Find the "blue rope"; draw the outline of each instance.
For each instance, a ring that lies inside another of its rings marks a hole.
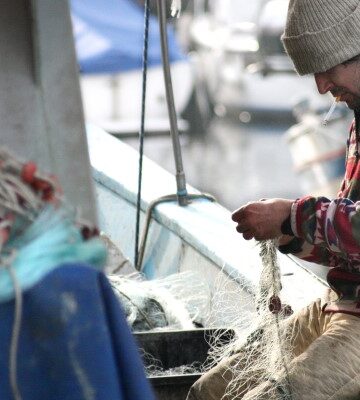
[[[27,227],[21,217],[17,218],[10,237],[1,251],[1,265],[10,266],[14,269],[20,289],[24,291],[32,287],[48,273],[62,264],[73,263],[85,263],[101,269],[106,262],[106,250],[99,237],[84,241],[79,230],[75,225],[73,215],[69,210],[61,209],[56,209],[52,206],[47,206],[39,215],[32,224]],[[11,300],[15,295],[13,280],[9,274],[7,268],[0,268],[0,303]]]
[[[145,0],[144,29],[144,40],[143,55],[142,78],[142,89],[141,112],[141,123],[139,135],[140,144],[139,145],[139,158],[138,181],[137,203],[136,216],[135,241],[134,261],[134,265],[137,265],[138,261],[139,253],[139,238],[140,222],[141,200],[142,173],[143,159],[143,153],[145,130],[144,131],[145,119],[145,111],[146,89],[147,75],[148,53],[149,20],[150,10],[149,4],[149,0]]]

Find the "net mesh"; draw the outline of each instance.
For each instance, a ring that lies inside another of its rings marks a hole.
[[[145,280],[141,274],[137,273],[126,276],[114,275],[109,275],[109,280],[125,310],[128,322],[134,331],[145,331],[171,329],[192,329],[197,326],[202,326],[208,315],[209,311],[209,289],[202,279],[194,272],[187,271],[182,273],[174,274],[164,278],[151,280],[152,281]]]
[[[143,351],[142,355],[148,376],[164,376],[203,373],[217,365],[226,365],[226,376],[230,377],[223,398],[230,399],[262,399],[275,389],[282,399],[293,399],[291,383],[288,377],[288,368],[291,358],[291,341],[286,331],[284,322],[290,313],[289,308],[281,304],[280,298],[281,286],[281,277],[277,257],[277,251],[273,241],[262,241],[259,245],[262,267],[260,279],[255,293],[249,291],[248,287],[226,277],[223,272],[219,273],[211,292],[199,274],[188,272],[175,274],[165,278],[147,281],[138,273],[126,277],[115,275],[108,277],[125,309],[129,323],[135,331],[155,331],[173,329],[191,329],[199,325],[211,328],[211,334],[206,334],[205,339],[208,343],[210,350],[205,363],[195,362],[165,370],[160,360]],[[269,393],[263,390],[259,393],[252,389],[264,382],[277,382],[269,387]]]
[[[209,369],[220,363],[226,366],[224,374],[229,378],[224,398],[229,399],[235,399],[242,398],[247,392],[246,399],[258,399],[269,398],[264,391],[259,392],[250,390],[263,382],[282,382],[275,385],[277,392],[281,394],[283,399],[292,399],[291,385],[288,376],[288,366],[291,359],[291,341],[286,332],[284,321],[290,314],[289,308],[281,304],[280,300],[281,282],[280,271],[277,259],[274,241],[264,241],[259,243],[262,263],[262,272],[255,297],[248,297],[249,304],[243,303],[241,309],[234,310],[234,303],[226,304],[223,294],[228,290],[225,286],[218,288],[218,295],[220,306],[225,314],[229,312],[233,317],[233,321],[226,327],[236,332],[234,339],[229,342],[223,339],[223,332],[214,334],[209,340],[210,352],[205,369]],[[269,385],[269,390],[274,390],[274,385]]]

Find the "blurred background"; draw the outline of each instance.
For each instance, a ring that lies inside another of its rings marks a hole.
[[[187,182],[200,190],[213,194],[220,203],[231,210],[249,201],[273,197],[296,198],[305,194],[335,196],[344,172],[345,146],[352,115],[342,104],[338,106],[326,127],[322,122],[333,101],[332,96],[319,96],[312,76],[298,77],[284,51],[280,40],[285,24],[288,0],[183,0],[180,18],[172,18],[170,12],[172,1],[168,0],[168,29],[170,60],[184,165]],[[73,27],[81,78],[81,86],[86,120],[101,127],[137,149],[141,110],[142,64],[144,20],[143,0],[71,0]],[[145,154],[170,172],[175,170],[172,146],[170,137],[162,69],[156,3],[151,0],[145,131]]]

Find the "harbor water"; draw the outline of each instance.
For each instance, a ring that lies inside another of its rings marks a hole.
[[[216,118],[211,122],[207,131],[201,136],[190,136],[185,134],[181,135],[181,142],[184,166],[187,182],[199,190],[213,194],[221,204],[230,210],[234,209],[248,202],[261,199],[278,197],[294,199],[303,194],[299,183],[299,179],[294,170],[289,148],[284,136],[291,123],[284,122],[276,123],[276,120],[265,120],[246,124],[232,118]],[[170,172],[174,173],[175,169],[170,136],[145,137],[144,153],[151,159]],[[135,137],[124,141],[138,149],[138,141]]]

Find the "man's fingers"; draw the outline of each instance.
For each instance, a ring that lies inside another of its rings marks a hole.
[[[286,199],[264,199],[264,198],[259,201],[248,203],[232,213],[232,220],[237,223],[237,231],[243,234],[244,238],[249,239],[253,237],[258,240],[265,240],[275,238],[281,235],[281,225],[288,216],[291,211],[291,208],[294,201]],[[248,231],[252,232],[251,236]]]
[[[243,238],[246,240],[250,240],[254,238],[254,236],[251,231],[247,231],[243,233]]]
[[[239,223],[236,227],[237,232],[242,233],[243,233],[248,230],[250,229],[243,224],[241,224]]]
[[[250,240],[254,238],[255,233],[249,229],[239,224],[236,228],[237,232],[242,234],[244,239],[246,240]]]
[[[238,222],[242,217],[243,211],[243,207],[240,208],[232,213],[232,219],[234,222]]]

